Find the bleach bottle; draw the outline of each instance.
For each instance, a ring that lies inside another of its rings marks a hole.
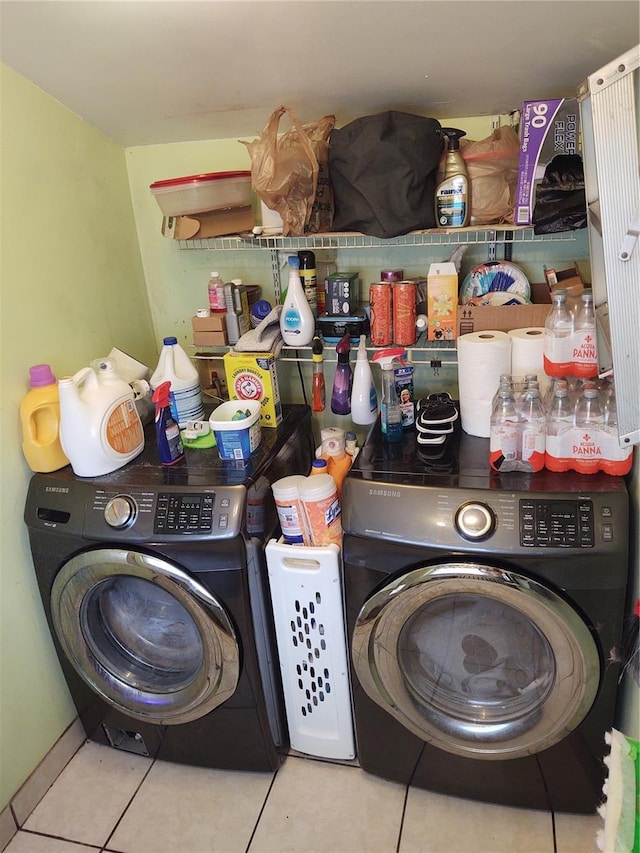
[[[140,453],[144,447],[144,435],[141,421],[135,403],[133,390],[117,373],[114,360],[104,359],[97,363],[97,371],[89,367],[81,369],[72,377],[59,380],[58,387],[60,410],[60,439],[63,451],[67,456],[76,475],[82,477],[92,477],[104,475],[120,468]]]
[[[188,421],[195,421],[204,420],[204,409],[198,372],[185,352],[177,342],[177,337],[172,336],[163,338],[163,346],[158,365],[150,379],[150,385],[154,391],[162,382],[171,382],[170,401],[171,415],[181,428],[185,428]]]
[[[171,415],[170,404],[170,393],[171,383],[167,381],[160,384],[153,393],[152,400],[155,404],[155,427],[158,450],[161,462],[166,465],[171,465],[184,458],[184,451],[179,426]]]

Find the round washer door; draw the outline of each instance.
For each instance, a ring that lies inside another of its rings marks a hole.
[[[358,616],[352,640],[353,666],[363,689],[376,703],[422,739],[452,754],[484,759],[510,759],[542,751],[566,736],[581,723],[594,702],[600,679],[600,654],[590,631],[576,611],[551,589],[517,573],[474,563],[461,562],[441,564],[413,570],[383,587],[366,602]]]
[[[199,718],[227,700],[235,692],[240,672],[240,652],[235,630],[222,604],[206,589],[187,573],[168,561],[136,551],[106,548],[80,553],[65,563],[54,580],[51,595],[51,613],[57,637],[66,655],[78,673],[91,688],[113,707],[139,720],[161,724],[179,724]]]

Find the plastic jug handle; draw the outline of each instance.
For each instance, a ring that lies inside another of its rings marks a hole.
[[[97,384],[97,377],[95,371],[90,367],[84,367],[73,375],[72,380],[74,385],[81,387],[87,383],[87,381],[91,381],[92,376],[93,380],[91,384]]]

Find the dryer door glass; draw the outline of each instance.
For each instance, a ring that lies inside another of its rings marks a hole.
[[[514,758],[544,750],[581,724],[596,696],[600,675],[600,654],[588,628],[579,615],[555,591],[517,573],[473,563],[448,563],[414,570],[389,583],[366,602],[357,619],[352,642],[353,660],[358,679],[370,697],[422,739],[455,754],[491,759]]]
[[[224,607],[210,592],[179,567],[165,560],[142,553],[115,548],[83,552],[67,562],[56,576],[51,592],[51,611],[57,637],[66,655],[78,673],[91,688],[116,708],[135,718],[155,723],[178,724],[199,718],[228,699],[236,689],[240,665],[240,652],[234,628]]]

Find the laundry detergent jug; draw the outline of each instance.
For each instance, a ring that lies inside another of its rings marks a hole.
[[[60,439],[62,447],[76,475],[82,477],[100,476],[119,469],[141,452],[144,446],[144,434],[131,387],[119,375],[111,358],[95,362],[95,370],[90,367],[83,368],[72,377],[59,380],[58,385],[60,409]]]

